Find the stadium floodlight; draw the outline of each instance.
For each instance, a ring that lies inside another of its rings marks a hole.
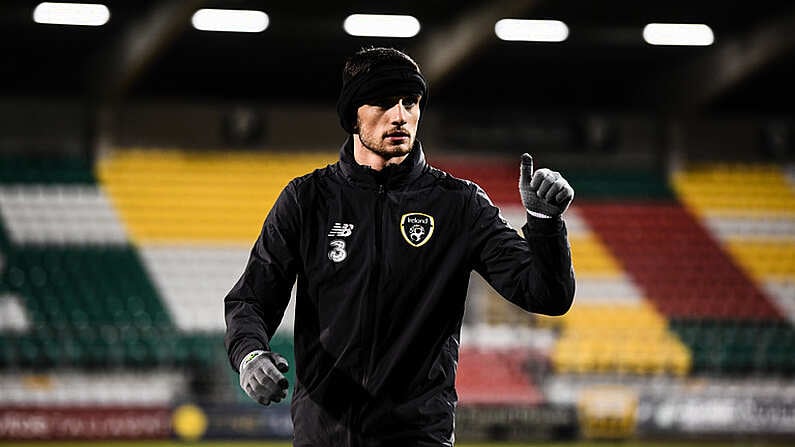
[[[256,33],[264,31],[269,25],[269,17],[265,12],[256,10],[224,9],[200,9],[192,15],[191,23],[195,29],[205,31]]]
[[[37,5],[33,12],[33,18],[34,22],[42,24],[74,25],[83,26],[101,26],[108,22],[110,17],[110,11],[104,4],[70,3],[44,2]]]
[[[500,19],[494,26],[494,31],[499,39],[507,41],[560,42],[564,41],[568,38],[569,32],[569,28],[564,22],[556,20],[504,19]]]
[[[710,46],[714,41],[714,35],[712,29],[708,26],[704,24],[652,23],[648,23],[643,30],[643,37],[646,42],[652,45],[704,46]]]
[[[406,38],[413,37],[419,33],[421,27],[419,22],[415,17],[407,15],[389,15],[367,14],[353,14],[346,18],[343,25],[344,30],[350,35],[360,37],[393,37]]]

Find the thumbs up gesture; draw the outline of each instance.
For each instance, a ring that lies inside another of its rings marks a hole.
[[[522,155],[520,170],[519,189],[523,205],[530,214],[537,217],[554,217],[563,214],[572,202],[574,195],[574,190],[559,172],[554,171],[544,168],[533,171],[533,157],[526,153]]]

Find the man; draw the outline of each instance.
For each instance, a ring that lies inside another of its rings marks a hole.
[[[296,316],[294,325],[296,381],[292,405],[295,446],[452,446],[454,438],[455,376],[464,305],[470,272],[475,269],[505,298],[528,311],[554,315],[564,314],[572,304],[575,284],[565,226],[560,216],[573,199],[573,190],[558,173],[544,169],[533,172],[530,155],[522,156],[519,191],[529,214],[524,239],[508,226],[484,192],[474,183],[453,177],[426,164],[421,144],[415,140],[428,86],[415,62],[402,52],[386,48],[367,48],[348,58],[343,73],[343,86],[337,108],[341,125],[350,135],[341,149],[339,162],[291,181],[276,201],[253,248],[244,274],[225,298],[227,331],[225,340],[232,366],[240,371],[240,385],[253,400],[266,405],[286,397],[288,363],[277,353],[270,351],[268,343],[281,320],[297,276]]]

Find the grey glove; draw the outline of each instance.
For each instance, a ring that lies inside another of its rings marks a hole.
[[[523,205],[530,214],[536,217],[554,217],[563,214],[568,208],[574,197],[574,190],[560,173],[544,168],[533,171],[533,158],[525,152],[522,156],[520,171],[519,189]]]
[[[248,354],[240,364],[240,385],[249,397],[263,405],[268,405],[272,402],[279,402],[286,397],[286,391],[288,387],[288,382],[283,373],[290,369],[285,358],[274,352],[257,350]]]

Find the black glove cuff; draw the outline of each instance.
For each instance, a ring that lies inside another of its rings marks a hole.
[[[524,228],[525,236],[556,236],[565,230],[565,225],[561,216],[555,216],[548,218],[538,218],[526,213],[527,223]]]

